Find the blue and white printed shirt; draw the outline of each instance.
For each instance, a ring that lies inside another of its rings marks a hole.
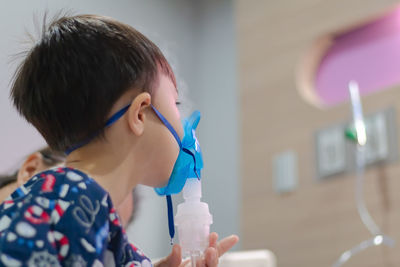
[[[0,206],[0,266],[75,266],[99,266],[152,266],[150,260],[138,249],[129,243],[124,230],[108,193],[97,183],[81,171],[70,168],[56,168],[37,174],[26,183],[11,194]]]

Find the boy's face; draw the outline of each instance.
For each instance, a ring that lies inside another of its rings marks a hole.
[[[156,115],[153,111],[152,122],[150,129],[151,133],[151,142],[149,142],[149,152],[148,156],[151,158],[152,166],[149,166],[154,172],[151,178],[143,183],[154,187],[162,187],[167,183],[179,153],[179,146],[172,134]],[[183,128],[181,122],[180,113],[177,106],[178,96],[177,90],[170,78],[164,74],[160,74],[159,83],[152,96],[152,100],[151,101],[154,106],[169,122],[182,140],[183,136]]]

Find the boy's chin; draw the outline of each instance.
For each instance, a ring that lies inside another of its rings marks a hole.
[[[167,186],[169,179],[166,179],[168,180],[162,182],[162,183],[157,184],[157,185],[153,187],[157,188],[162,188],[166,186]]]
[[[162,181],[158,180],[160,179],[152,181],[151,182],[143,183],[143,185],[144,185],[155,188],[162,188],[166,186],[167,186],[169,179],[169,178],[167,179]]]

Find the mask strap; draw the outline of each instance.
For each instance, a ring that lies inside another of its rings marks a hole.
[[[151,106],[154,111],[159,118],[163,123],[169,130],[172,134],[176,140],[180,148],[182,148],[182,144],[179,136],[175,130],[166,118],[151,104]]]
[[[161,121],[162,121],[172,134],[176,140],[180,148],[182,147],[181,141],[178,134],[177,134],[175,130],[165,117],[152,105],[151,106],[152,108]],[[111,116],[106,122],[104,128],[106,128],[112,125],[113,124],[124,115],[130,106],[132,104],[129,104],[124,107]],[[99,134],[97,133],[96,133],[89,138],[69,148],[65,151],[65,154],[68,155],[73,151],[87,144],[94,138]]]
[[[173,210],[172,200],[171,195],[166,195],[167,205],[168,220],[169,234],[171,238],[171,245],[173,245],[173,240],[175,233],[174,221]],[[191,151],[186,148],[182,148],[182,151],[192,156],[194,161],[194,171],[198,179],[200,180],[200,177],[196,169],[196,160],[195,156]]]
[[[112,125],[113,124],[124,115],[130,106],[132,104],[129,104],[124,107],[111,116],[106,122],[104,128],[106,128]],[[99,134],[98,132],[89,138],[88,138],[81,142],[69,148],[65,151],[65,154],[68,155],[73,151],[87,144]]]
[[[118,111],[108,119],[105,125],[105,127],[108,127],[112,125],[113,124],[126,113],[131,104],[129,104],[127,105]]]
[[[191,156],[192,156],[194,163],[194,168],[193,170],[199,180],[200,180],[200,176],[197,171],[196,166],[196,160],[195,156],[190,150],[186,148],[182,148],[182,150]]]
[[[174,221],[173,210],[172,200],[171,195],[166,195],[167,204],[168,220],[169,233],[171,240],[171,245],[173,245],[173,240],[175,233]]]

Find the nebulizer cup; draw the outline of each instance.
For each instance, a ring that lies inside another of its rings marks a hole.
[[[196,260],[201,257],[205,249],[208,247],[209,243],[210,226],[213,222],[213,218],[209,211],[208,204],[200,200],[202,196],[201,187],[201,181],[196,178],[191,178],[187,180],[183,189],[183,194],[184,202],[177,206],[177,213],[175,217],[175,225],[177,226],[179,241],[182,251],[182,257],[191,257],[192,267],[196,267]]]

